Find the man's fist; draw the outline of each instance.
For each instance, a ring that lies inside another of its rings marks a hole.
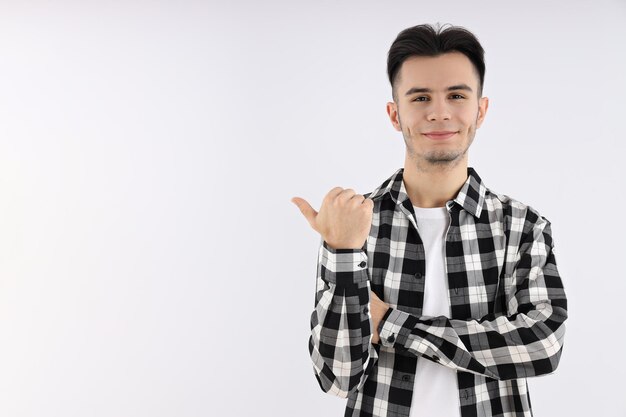
[[[372,320],[373,333],[372,336],[372,343],[377,345],[380,341],[380,336],[379,338],[378,328],[382,319],[387,311],[390,307],[387,303],[383,302],[372,290],[370,293],[370,309]]]
[[[371,226],[373,209],[373,200],[365,198],[351,189],[344,189],[340,187],[336,187],[328,192],[323,201],[319,212],[315,211],[305,199],[295,197],[290,200],[298,207],[313,229],[319,233],[327,244],[334,249],[361,249],[369,234]]]

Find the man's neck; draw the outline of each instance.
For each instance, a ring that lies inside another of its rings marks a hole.
[[[442,166],[429,164],[425,166],[418,166],[415,161],[406,158],[403,174],[403,180],[409,199],[414,206],[426,208],[444,207],[447,201],[454,199],[466,181],[468,176],[467,169],[467,159],[465,158],[453,166]]]

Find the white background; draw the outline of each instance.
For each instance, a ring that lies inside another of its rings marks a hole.
[[[404,145],[401,134],[393,129],[384,109],[392,94],[386,76],[386,54],[395,36],[404,28],[421,23],[453,23],[476,33],[486,51],[485,95],[490,98],[490,109],[470,151],[470,162],[490,188],[531,205],[552,222],[557,261],[569,298],[570,314],[562,360],[555,374],[529,380],[535,416],[624,416],[624,319],[625,315],[624,228],[624,145],[626,4],[622,1],[455,2],[375,2],[351,1],[214,3],[165,1],[49,2],[0,1],[0,416],[340,416],[346,403],[319,390],[308,354],[309,321],[314,302],[315,268],[319,238],[289,199],[301,195],[317,207],[328,190],[337,185],[368,193],[404,164]]]

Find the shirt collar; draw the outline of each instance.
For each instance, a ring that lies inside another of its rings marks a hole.
[[[458,204],[475,217],[480,218],[484,203],[487,189],[478,174],[472,167],[467,167],[468,177],[464,184],[459,191],[456,197],[452,200]],[[373,200],[382,199],[388,196],[391,197],[396,204],[401,204],[408,200],[408,196],[406,190],[403,180],[403,168],[400,168],[371,193],[368,198]]]

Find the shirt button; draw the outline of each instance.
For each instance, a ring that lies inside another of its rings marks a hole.
[[[365,307],[363,311],[364,314],[367,314],[368,312],[369,311],[367,307]]]
[[[395,337],[393,334],[391,335],[387,338],[387,340],[389,343],[393,343],[395,341]]]
[[[406,382],[410,381],[410,376],[408,375],[403,375],[402,377],[402,381]]]
[[[363,268],[364,267],[366,266],[366,262],[364,261],[363,261],[359,263],[358,266]]]
[[[422,279],[423,275],[422,273],[418,272],[416,273],[415,274],[415,278],[418,279]]]

